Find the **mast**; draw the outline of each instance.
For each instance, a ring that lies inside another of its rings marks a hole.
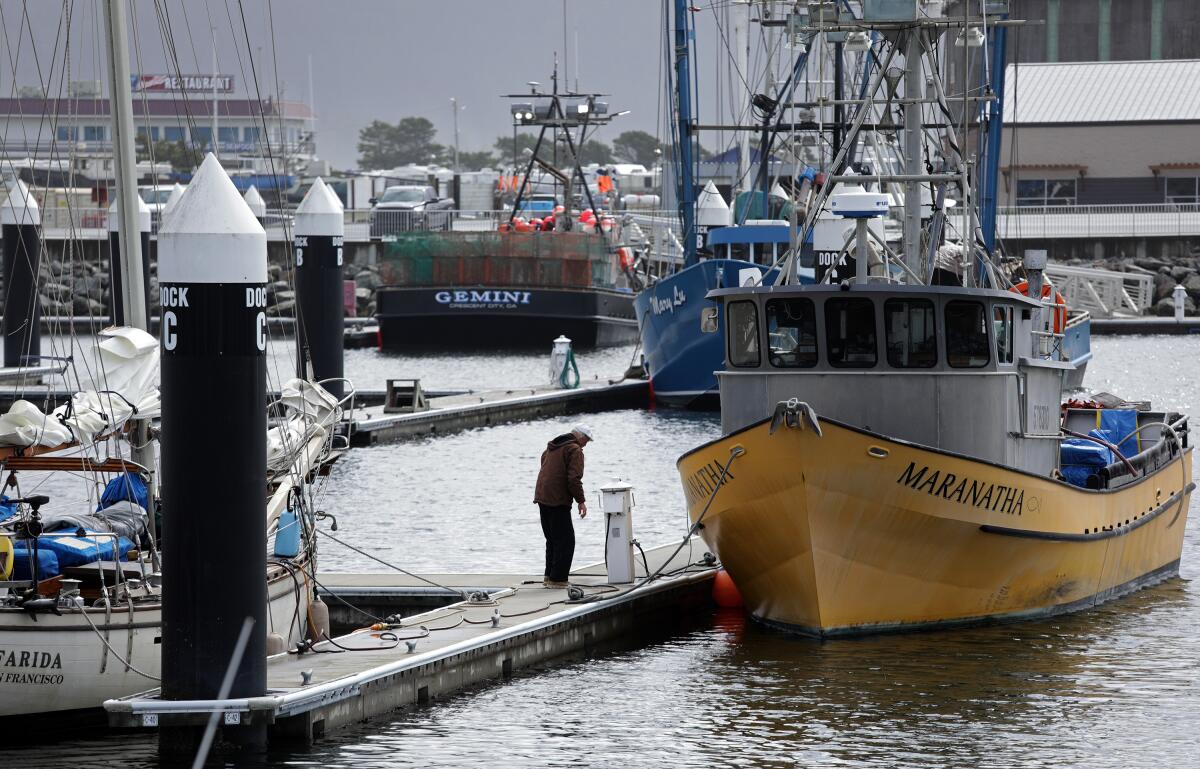
[[[982,233],[988,254],[993,254],[995,249],[995,233],[997,213],[997,181],[1002,141],[1004,90],[1005,86],[1006,48],[1007,26],[997,25],[992,28],[991,51],[992,55],[990,87],[994,98],[986,107],[987,121],[986,148],[983,156],[982,185],[980,204]],[[1009,15],[1003,14],[1000,19],[1007,19]]]
[[[689,52],[690,34],[688,22],[689,4],[686,0],[675,0],[674,7],[675,60],[676,74],[678,142],[676,155],[678,168],[678,203],[682,224],[682,244],[684,252],[684,267],[693,266],[697,261],[695,218],[695,194],[693,176],[692,141],[692,123],[690,93]]]
[[[126,0],[107,0],[105,4],[105,18],[109,52],[108,56],[114,156],[120,219],[120,267],[123,279],[121,294],[119,298],[127,324],[143,330],[148,330],[143,283],[143,271],[137,218],[139,209],[136,185],[137,181],[133,140],[134,132],[126,35]]]
[[[905,175],[911,177],[919,176],[922,172],[923,127],[922,122],[922,105],[919,100],[923,94],[922,55],[921,37],[924,33],[920,27],[914,26],[908,32],[905,51],[904,132],[904,153]],[[920,215],[921,209],[920,182],[911,178],[904,182],[904,218],[903,222],[904,260],[911,270],[918,271],[921,259],[920,247],[922,228]]]
[[[120,269],[122,277],[120,296],[114,296],[114,301],[120,301],[124,320],[127,325],[148,331],[147,307],[138,221],[139,204],[135,163],[131,84],[126,36],[126,0],[106,0],[104,5],[107,39],[113,138],[112,142],[119,204],[120,228]],[[154,450],[150,440],[150,426],[148,420],[140,419],[134,422],[134,435],[131,441],[131,460],[151,470],[150,494],[154,495]],[[150,534],[155,537],[153,510],[149,517]]]
[[[733,4],[732,11],[734,15],[734,49],[738,71],[738,80],[742,85],[743,93],[739,105],[745,120],[750,114],[749,63],[748,33],[750,13],[750,5],[748,0],[739,0]],[[738,149],[735,182],[732,186],[732,203],[736,210],[737,193],[753,189],[748,182],[750,146],[750,133],[746,131],[738,131]]]

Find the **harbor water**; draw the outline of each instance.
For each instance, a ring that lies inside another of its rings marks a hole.
[[[1192,504],[1180,577],[1091,611],[1051,619],[981,628],[821,642],[790,637],[760,627],[737,612],[719,611],[645,645],[528,674],[415,711],[378,719],[305,750],[271,755],[271,765],[302,767],[622,766],[841,767],[1200,767],[1200,587],[1200,515]],[[635,535],[648,546],[673,541],[685,533],[684,503],[673,463],[680,453],[720,434],[717,416],[660,410],[616,412],[484,428],[459,434],[351,450],[329,476],[322,505],[339,520],[338,536],[386,561],[417,571],[541,572],[543,540],[531,494],[539,455],[547,440],[584,420],[597,438],[588,448],[585,484],[593,500],[601,483],[618,476],[636,486]],[[1200,377],[1200,337],[1117,337],[1094,339],[1087,385],[1200,417],[1195,383]],[[347,353],[347,371],[360,387],[379,389],[385,377],[418,377],[430,389],[519,387],[546,380],[547,355],[474,354],[400,358],[358,349]],[[156,766],[154,736],[122,733],[0,751],[8,766]],[[323,538],[319,558],[321,571],[386,571],[385,567]],[[579,355],[583,376],[619,377],[634,351],[627,348]],[[603,525],[593,516],[576,523],[576,564],[602,559]],[[290,347],[278,341],[274,357],[286,374]]]

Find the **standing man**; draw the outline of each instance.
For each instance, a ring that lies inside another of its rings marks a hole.
[[[578,504],[579,518],[586,517],[587,509],[582,482],[584,470],[584,448],[592,439],[592,430],[584,425],[577,425],[571,432],[557,437],[550,441],[541,457],[541,463],[536,485],[534,502],[539,505],[543,532],[546,539],[546,554],[543,586],[551,588],[565,588],[569,586],[568,580],[575,546],[574,530],[570,514],[572,499]]]

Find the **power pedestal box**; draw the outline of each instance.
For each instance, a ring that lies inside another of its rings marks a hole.
[[[636,578],[632,539],[633,486],[623,482],[614,482],[601,488],[601,509],[605,516],[607,577],[610,584],[621,584],[632,583]]]

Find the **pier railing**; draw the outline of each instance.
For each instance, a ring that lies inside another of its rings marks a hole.
[[[998,210],[997,231],[1001,238],[1012,240],[1065,238],[1070,239],[1142,237],[1179,237],[1200,236],[1200,204],[1149,204],[1023,207],[1004,207]]]
[[[1140,273],[1127,273],[1050,263],[1044,271],[1072,309],[1087,310],[1093,317],[1106,318],[1117,316],[1139,316],[1152,305],[1154,294],[1154,283],[1151,275]]]

